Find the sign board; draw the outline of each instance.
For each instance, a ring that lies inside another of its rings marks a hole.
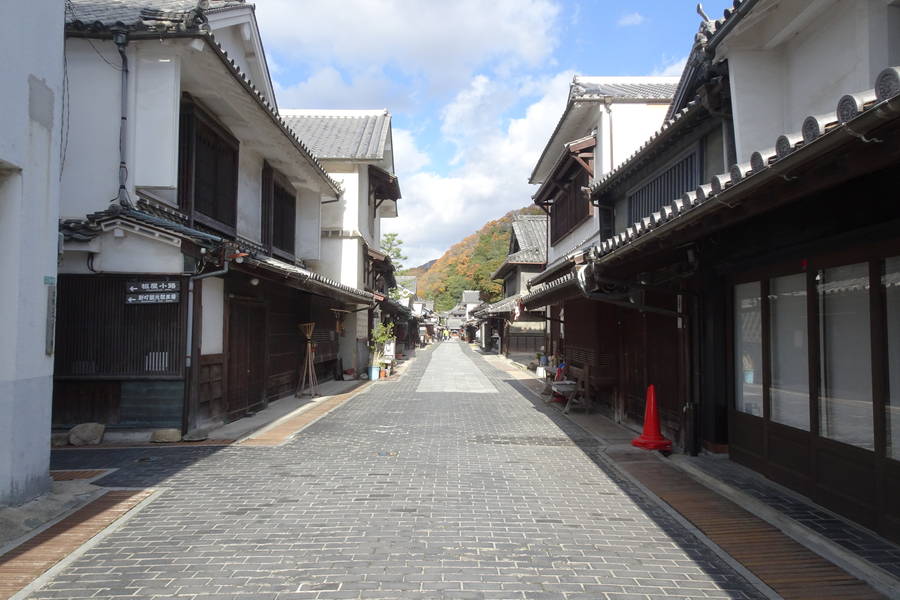
[[[395,340],[391,340],[384,343],[383,355],[385,359],[395,359]]]
[[[135,294],[149,292],[176,292],[180,291],[181,285],[181,281],[175,280],[173,281],[130,281],[126,283],[126,291],[130,294]]]
[[[176,303],[180,302],[180,292],[149,292],[147,293],[132,293],[126,294],[126,304],[148,304],[171,303]]]

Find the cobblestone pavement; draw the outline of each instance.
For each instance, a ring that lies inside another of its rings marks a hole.
[[[31,598],[226,598],[234,600],[361,599],[592,599],[758,598],[753,588],[682,527],[602,461],[596,442],[573,424],[521,393],[521,386],[463,345],[452,341],[422,352],[400,381],[378,383],[300,433],[287,445],[271,448],[167,448],[54,452],[54,468],[119,467],[98,484],[166,488],[165,493],[71,564]],[[461,375],[477,379],[471,390],[459,393]]]

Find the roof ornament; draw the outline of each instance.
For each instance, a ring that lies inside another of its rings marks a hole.
[[[698,2],[696,7],[696,11],[698,15],[702,18],[704,22],[708,22],[711,20],[705,12],[703,8],[701,3]]]
[[[881,101],[888,99],[900,93],[900,67],[892,66],[894,67],[888,67],[881,71],[876,78],[875,84],[875,88],[877,99]]]

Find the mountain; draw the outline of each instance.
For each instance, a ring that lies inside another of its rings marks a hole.
[[[418,277],[422,275],[428,271],[437,261],[436,258],[421,265],[404,270],[402,274],[405,275],[410,275]]]
[[[540,214],[538,206],[530,205],[521,209],[510,211],[500,218],[488,222],[477,231],[452,246],[437,260],[410,270],[410,274],[417,275],[418,295],[424,299],[435,299],[435,308],[439,311],[449,310],[460,301],[462,290],[480,290],[482,300],[491,302],[500,299],[502,285],[489,278],[507,256],[512,219],[519,214]]]

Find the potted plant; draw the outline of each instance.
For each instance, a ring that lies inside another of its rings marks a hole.
[[[371,330],[370,358],[369,375],[370,379],[379,379],[381,375],[381,370],[384,357],[384,347],[386,342],[394,339],[393,332],[393,323],[380,323]]]

